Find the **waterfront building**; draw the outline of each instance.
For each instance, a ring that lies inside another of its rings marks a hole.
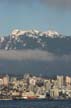
[[[4,85],[3,84],[3,78],[0,78],[0,86]]]
[[[48,91],[51,89],[51,84],[50,79],[48,79],[44,81],[44,85],[47,92]]]
[[[34,91],[34,87],[36,86],[36,79],[37,81],[36,77],[30,77],[29,80],[29,89],[30,91]]]
[[[58,88],[62,88],[64,84],[64,77],[62,76],[57,76],[57,82]]]
[[[65,83],[66,81],[66,86],[69,87],[71,86],[71,77],[67,76],[66,75],[66,79]]]
[[[55,87],[51,89],[50,90],[50,97],[55,98],[59,96],[59,89]]]
[[[12,94],[12,96],[20,96],[20,92],[16,91],[13,91]]]
[[[56,80],[53,81],[53,86],[56,87],[58,87],[58,81]]]
[[[7,75],[3,77],[3,85],[7,87],[8,87],[9,81],[9,76]]]
[[[33,77],[29,79],[29,84],[35,86],[36,82],[36,77]]]

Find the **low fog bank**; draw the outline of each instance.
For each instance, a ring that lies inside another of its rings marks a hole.
[[[32,60],[39,61],[37,60],[42,61],[60,61],[64,60],[65,62],[69,62],[71,59],[71,54],[66,54],[58,55],[55,53],[51,53],[46,51],[38,50],[7,50],[9,51],[4,50],[0,50],[0,59],[9,60],[19,60],[17,61],[26,60]]]
[[[71,54],[67,55],[58,55],[51,53],[43,51],[37,50],[28,50],[20,51],[22,50],[18,51],[10,51],[12,50],[8,51],[0,50],[0,74],[4,74],[17,75],[23,75],[25,73],[29,73],[37,75],[50,76],[54,76],[58,74],[59,75],[71,75]]]

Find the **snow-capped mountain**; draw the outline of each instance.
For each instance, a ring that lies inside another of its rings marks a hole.
[[[59,33],[58,32],[49,30],[45,32],[42,32],[34,29],[32,30],[20,30],[16,29],[12,31],[9,36],[1,37],[0,38],[0,49],[11,50],[17,50],[22,49],[20,50],[27,49],[38,49],[47,51],[57,53],[70,53],[71,51],[71,36],[64,36]]]
[[[29,37],[37,38],[37,34],[38,35],[41,33],[37,30],[20,30],[16,29],[12,31],[11,35],[15,38],[16,38],[22,35],[27,35]]]
[[[20,30],[16,29],[14,30],[13,30],[11,34],[12,36],[17,38],[18,37],[21,35],[27,35],[29,37],[37,38],[37,36],[44,36],[53,38],[61,36],[60,35],[58,32],[49,30],[50,31],[42,32],[41,32],[35,29],[29,30]]]

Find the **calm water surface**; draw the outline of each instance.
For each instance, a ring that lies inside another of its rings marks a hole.
[[[51,101],[45,100],[37,101],[33,101],[29,100],[31,101],[21,100],[17,100],[7,101],[9,100],[2,101],[1,99],[0,104],[0,108],[71,108],[71,100],[66,100],[62,101],[64,100],[60,101]]]

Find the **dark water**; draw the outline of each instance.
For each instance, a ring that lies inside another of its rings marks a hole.
[[[71,100],[67,100],[55,101],[42,100],[40,101],[32,101],[20,100],[16,100],[10,101],[4,100],[6,101],[0,101],[0,108],[71,108]]]

